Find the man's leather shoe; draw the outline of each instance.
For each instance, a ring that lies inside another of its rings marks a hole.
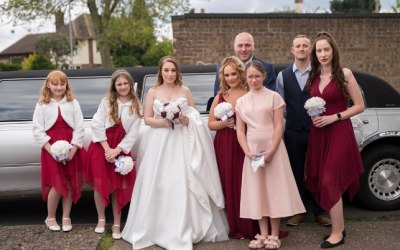
[[[331,219],[326,216],[322,215],[319,215],[315,217],[315,221],[321,225],[324,226],[331,226],[332,222],[331,224]]]
[[[296,226],[298,225],[303,221],[304,215],[300,214],[296,214],[298,215],[295,215],[289,218],[286,223],[287,226]]]

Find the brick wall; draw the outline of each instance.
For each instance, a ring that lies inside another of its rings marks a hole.
[[[292,14],[271,13],[269,14],[188,14],[181,16],[172,16],[172,23],[174,43],[174,54],[181,64],[211,63],[218,64],[225,57],[233,54],[233,40],[236,34],[243,31],[251,33],[255,39],[256,47],[256,55],[275,64],[285,64],[293,62],[290,48],[293,37],[298,34],[305,34],[312,38],[321,30],[327,31],[333,35],[338,43],[341,53],[343,65],[352,69],[371,73],[387,81],[400,92],[400,13],[382,14]]]

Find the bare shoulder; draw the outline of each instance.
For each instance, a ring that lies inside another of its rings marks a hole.
[[[343,73],[345,78],[352,77],[353,75],[352,71],[351,70],[347,68],[343,68],[342,71],[343,69]]]

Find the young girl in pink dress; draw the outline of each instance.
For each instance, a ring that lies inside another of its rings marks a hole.
[[[249,248],[254,249],[262,248],[275,249],[280,248],[279,231],[280,218],[306,212],[299,194],[291,168],[286,149],[282,140],[283,130],[283,114],[285,103],[279,94],[264,87],[263,80],[266,76],[265,69],[260,62],[254,60],[246,66],[246,78],[250,88],[249,92],[237,100],[236,104],[237,132],[238,140],[246,156],[244,161],[241,194],[240,217],[258,220],[260,234],[255,236],[255,240],[250,242]],[[257,155],[264,157],[263,166],[255,170],[252,166],[252,158]],[[270,220],[271,227],[269,231],[268,220]]]
[[[76,203],[81,195],[82,175],[83,165],[85,161],[86,151],[82,148],[84,136],[83,117],[79,103],[74,97],[66,75],[60,71],[56,70],[49,73],[45,82],[42,87],[40,97],[35,109],[33,116],[33,135],[35,140],[41,147],[41,167],[42,197],[47,203],[48,214],[45,223],[49,230],[54,231],[60,231],[60,226],[58,225],[55,217],[60,198],[62,199],[63,214],[62,217],[62,230],[66,232],[72,229],[70,214],[72,202]],[[60,161],[51,151],[52,144],[60,140],[64,140],[72,145],[65,160]]]
[[[132,77],[126,70],[118,70],[113,73],[111,80],[110,90],[107,96],[103,98],[96,113],[93,118],[91,126],[92,130],[92,141],[88,148],[87,181],[93,186],[95,203],[98,215],[98,223],[95,229],[95,233],[104,233],[105,229],[105,208],[109,203],[111,194],[111,199],[114,222],[112,228],[112,237],[115,239],[121,239],[120,228],[121,210],[131,199],[134,182],[136,177],[136,173],[135,169],[125,175],[115,172],[115,160],[120,156],[130,156],[132,148],[137,138],[141,121],[141,112],[140,102],[134,90],[134,82]]]

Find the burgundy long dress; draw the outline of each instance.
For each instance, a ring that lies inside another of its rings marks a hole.
[[[359,151],[350,119],[344,119],[333,123],[322,128],[318,128],[313,125],[311,126],[309,144],[307,155],[306,165],[307,187],[311,192],[314,198],[324,210],[328,211],[334,206],[346,190],[351,200],[358,191],[358,181],[359,177],[364,171],[360,153]],[[330,115],[345,111],[347,109],[349,98],[342,94],[340,89],[334,80],[331,80],[321,94],[319,88],[320,78],[318,74],[311,87],[311,96],[317,96],[323,98],[327,104],[325,106],[326,110],[322,115]]]
[[[122,175],[116,172],[115,171],[115,163],[108,163],[105,158],[105,152],[99,141],[98,143],[91,142],[88,149],[88,159],[86,175],[87,180],[86,181],[93,186],[93,189],[100,193],[102,196],[103,205],[108,206],[111,193],[115,192],[117,197],[118,208],[119,212],[131,200],[133,188],[136,177],[136,171],[134,167],[131,172],[126,175]],[[121,122],[118,122],[118,124],[112,127],[106,129],[106,133],[107,141],[110,147],[113,148],[117,147],[126,134]],[[121,152],[116,158],[120,156],[131,156],[122,152]]]
[[[240,206],[241,188],[243,165],[245,155],[237,139],[236,130],[229,128],[225,128],[217,131],[214,140],[214,145],[221,183],[225,198],[227,217],[230,231],[229,232],[229,237],[234,239],[247,238],[252,239],[257,232],[257,221],[240,218]],[[220,93],[218,96],[218,103],[227,102]]]
[[[68,197],[68,189],[71,187],[72,199],[75,204],[79,199],[81,195],[81,187],[83,183],[83,174],[86,155],[86,151],[84,148],[78,149],[72,160],[65,163],[65,165],[54,160],[51,154],[47,152],[43,147],[41,153],[41,176],[42,194],[43,200],[47,201],[48,195],[51,188],[54,187],[56,191],[66,198]],[[73,129],[65,122],[61,115],[60,109],[58,109],[58,116],[55,123],[46,133],[50,138],[49,143],[52,144],[59,140],[64,140],[71,142],[73,133]]]

